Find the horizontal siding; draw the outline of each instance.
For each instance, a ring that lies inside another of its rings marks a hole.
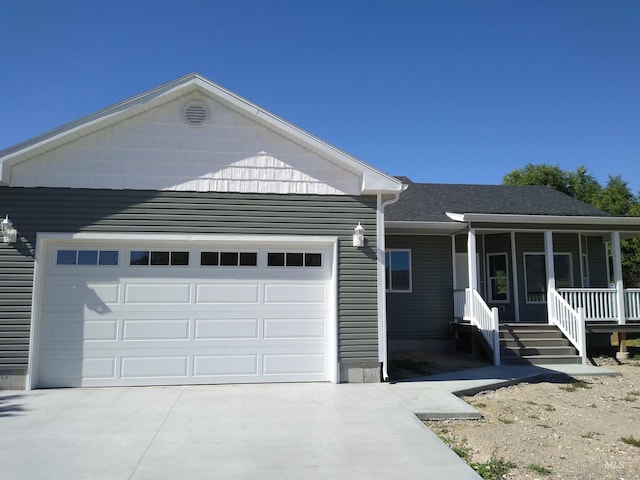
[[[450,236],[401,236],[393,235],[386,239],[386,248],[411,249],[412,293],[387,293],[387,314],[388,334],[391,339],[399,339],[452,338],[450,323],[453,319],[453,278],[451,240]]]
[[[588,264],[590,287],[595,288],[605,288],[609,287],[609,282],[607,266],[607,252],[603,237],[590,236],[586,238],[586,250],[588,254]]]
[[[0,368],[25,367],[27,363],[36,233],[55,232],[75,233],[82,232],[229,234],[294,235],[329,235],[339,237],[338,256],[338,350],[339,360],[378,361],[377,307],[376,210],[376,197],[240,194],[31,188],[0,188],[0,204],[18,229],[21,241],[14,245],[0,244]],[[359,222],[365,227],[366,247],[358,250],[351,245],[353,228]]]

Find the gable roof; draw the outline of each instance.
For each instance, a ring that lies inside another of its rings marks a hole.
[[[476,185],[415,183],[408,182],[408,187],[397,202],[386,208],[386,219],[390,221],[447,222],[455,221],[446,213],[471,214],[523,215],[611,217],[607,213],[548,187],[540,186]]]
[[[0,185],[11,185],[11,170],[13,166],[85,136],[186,95],[195,92],[211,96],[231,109],[316,153],[338,166],[356,174],[360,177],[360,194],[395,194],[402,191],[403,185],[398,179],[390,176],[301,129],[253,103],[195,73],[185,76],[59,127],[24,142],[0,151]]]

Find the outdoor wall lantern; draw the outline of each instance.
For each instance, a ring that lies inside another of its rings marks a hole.
[[[364,229],[359,222],[357,226],[355,227],[353,237],[353,246],[356,247],[360,248],[364,247],[365,241],[364,233]]]
[[[7,215],[4,220],[0,222],[1,228],[1,232],[3,236],[3,243],[15,243],[17,239],[17,230],[13,226],[12,222],[9,219]]]

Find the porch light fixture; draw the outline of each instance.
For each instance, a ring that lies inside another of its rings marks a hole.
[[[7,215],[4,220],[0,224],[1,228],[1,232],[3,236],[3,243],[15,243],[17,239],[17,230],[13,226],[12,222],[9,219]]]
[[[354,228],[353,241],[353,246],[359,248],[365,247],[364,246],[365,242],[364,233],[364,229],[359,222],[357,226]]]

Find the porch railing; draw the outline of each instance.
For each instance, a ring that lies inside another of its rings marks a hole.
[[[616,297],[617,293],[615,289],[579,288],[563,288],[557,290],[561,297],[574,309],[583,308],[586,321],[618,321],[618,310]]]
[[[580,288],[564,288],[556,290],[574,309],[583,308],[586,321],[610,321],[614,322],[619,320],[617,298],[617,290],[608,288],[604,289],[590,288],[578,289]],[[640,321],[640,289],[624,289],[625,320]]]
[[[625,302],[626,316],[627,320],[640,320],[640,289],[625,289]]]
[[[571,342],[577,350],[582,359],[583,364],[587,364],[586,347],[585,310],[583,307],[573,308],[563,297],[558,291],[551,289],[548,293],[548,323],[556,325]]]
[[[489,347],[492,349],[494,365],[500,365],[499,321],[498,309],[489,307],[477,290],[473,290],[471,295],[470,289],[468,289],[470,298],[472,304],[471,321],[480,331]]]

